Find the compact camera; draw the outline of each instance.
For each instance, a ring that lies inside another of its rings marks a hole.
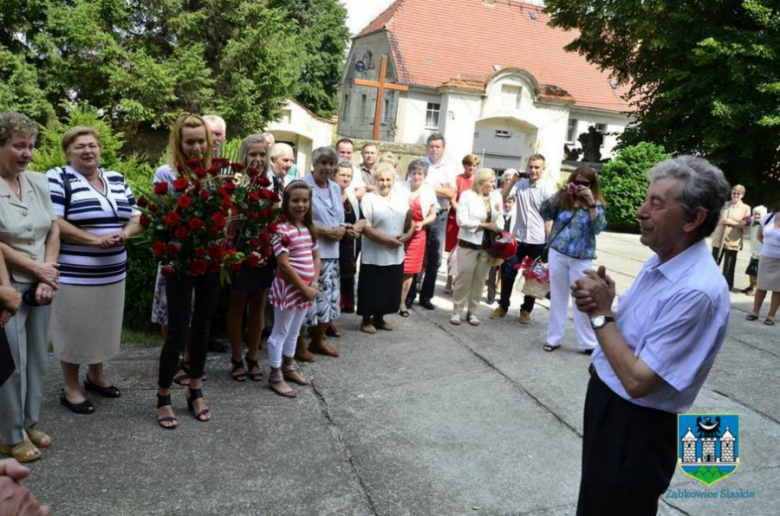
[[[583,188],[582,186],[574,184],[575,183],[568,183],[566,186],[567,191],[573,195],[577,195]]]

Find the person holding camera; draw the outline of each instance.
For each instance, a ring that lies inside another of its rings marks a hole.
[[[518,272],[513,267],[527,257],[534,259],[540,256],[544,248],[550,224],[544,222],[539,210],[543,202],[555,194],[555,186],[542,179],[545,168],[545,158],[540,154],[535,154],[528,158],[527,171],[515,175],[506,181],[501,193],[504,205],[512,197],[515,201],[516,213],[513,234],[517,241],[517,250],[515,256],[505,261],[503,265],[501,280],[501,292],[499,305],[490,315],[491,319],[503,317],[508,313],[513,286]],[[535,301],[535,297],[526,295],[520,309],[519,322],[523,324],[530,324]]]
[[[570,285],[583,276],[586,270],[592,269],[596,246],[596,235],[603,231],[607,225],[605,215],[605,204],[595,169],[588,167],[580,166],[571,174],[568,181],[555,196],[545,201],[542,205],[540,211],[545,220],[554,222],[549,242],[550,310],[548,321],[547,341],[543,348],[547,353],[557,349],[563,339],[570,297]],[[573,318],[578,346],[583,353],[590,354],[598,343],[588,317],[584,312],[573,310]]]
[[[50,195],[49,183],[45,175],[26,171],[27,166],[31,163],[38,130],[37,124],[22,114],[10,112],[0,113],[0,248],[9,270],[0,269],[0,285],[11,286],[23,294],[24,302],[10,320],[3,320],[10,351],[17,369],[0,390],[0,452],[11,455],[19,462],[30,462],[41,458],[40,448],[51,446],[51,438],[36,427],[41,407],[43,384],[48,358],[47,343],[51,303],[59,284],[58,258],[60,246],[60,233]]]

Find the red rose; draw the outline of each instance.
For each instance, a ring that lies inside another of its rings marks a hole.
[[[267,230],[269,233],[274,234],[278,231],[278,224],[274,222],[273,222],[268,225]]]
[[[213,159],[212,160],[212,164],[218,167],[221,167],[227,165],[230,161],[225,158],[218,157]]]
[[[259,214],[257,212],[253,211],[249,211],[247,214],[248,219],[253,220],[257,220],[255,219],[259,218]]]
[[[163,257],[162,256],[164,255],[166,246],[165,245],[162,241],[158,240],[152,244],[152,249],[155,255],[158,259]]]
[[[209,272],[214,273],[219,273],[221,268],[221,264],[217,262],[213,262],[209,264]]]
[[[192,168],[200,166],[202,163],[202,159],[197,157],[191,157],[186,160],[187,165]]]
[[[202,229],[204,225],[205,224],[203,220],[197,217],[191,217],[188,221],[188,225],[191,229],[196,231]]]
[[[214,260],[217,261],[221,260],[223,256],[223,251],[222,249],[219,245],[213,244],[209,247],[208,252],[209,256]]]
[[[231,274],[236,275],[240,273],[241,269],[241,263],[239,262],[234,262],[230,264],[229,265],[229,270]]]
[[[177,201],[178,208],[179,207],[183,209],[186,209],[190,207],[192,203],[190,196],[185,194],[180,197]]]
[[[192,275],[200,275],[206,272],[207,268],[208,268],[208,264],[205,260],[201,259],[197,259],[191,263],[188,269],[188,273]]]
[[[174,181],[173,185],[175,190],[179,192],[186,190],[189,185],[189,181],[187,179],[183,178],[179,178]]]
[[[216,165],[213,165],[208,168],[208,173],[214,176],[218,175],[220,171],[220,167]]]
[[[263,199],[267,200],[271,198],[273,194],[271,191],[265,189],[261,189],[259,192],[259,196]]]
[[[247,263],[249,267],[254,268],[258,267],[260,259],[256,254],[250,254],[250,255],[247,259]]]
[[[169,255],[173,256],[177,254],[181,248],[180,244],[176,243],[170,243],[168,244],[167,244],[165,252]]]
[[[154,213],[158,211],[158,207],[156,204],[152,204],[150,203],[148,208],[150,212],[152,212]]]
[[[199,166],[194,169],[193,172],[198,178],[204,178],[207,174],[207,170]]]
[[[176,225],[180,222],[181,218],[179,214],[176,212],[170,212],[165,216],[164,220],[166,224],[170,227],[172,227]]]
[[[264,174],[260,177],[259,182],[263,187],[267,187],[271,185],[273,183],[270,179],[267,174]]]
[[[164,195],[169,192],[168,191],[168,183],[166,182],[159,182],[154,184],[154,193],[158,195]]]
[[[145,214],[141,214],[140,217],[139,221],[140,225],[144,228],[147,228],[151,223],[151,219],[147,216]]]
[[[211,194],[210,193],[208,190],[201,190],[200,192],[200,196],[203,201],[204,201],[208,200]]]
[[[270,243],[271,239],[270,234],[266,231],[264,231],[259,234],[259,237],[263,243],[268,244]]]
[[[259,174],[259,170],[257,168],[253,167],[248,167],[246,172],[249,177],[255,177]]]
[[[182,173],[184,170],[184,166],[180,164],[179,163],[176,167],[177,171],[180,173]]]
[[[219,234],[222,230],[223,229],[218,226],[214,225],[210,228],[210,233],[215,236]]]
[[[177,239],[182,240],[186,239],[188,235],[188,233],[187,229],[183,226],[180,226],[175,229],[174,235]]]
[[[174,269],[172,265],[166,265],[161,268],[161,274],[165,277],[167,278],[173,275],[174,271]]]
[[[251,202],[259,202],[261,197],[259,193],[255,191],[252,191],[248,196],[248,200]]]
[[[145,196],[141,195],[137,200],[136,202],[137,206],[142,207],[142,208],[147,207],[149,203]]]
[[[274,202],[281,202],[281,198],[279,194],[273,193],[272,192],[271,200]]]
[[[249,242],[251,248],[258,248],[261,244],[261,242],[259,238],[251,238]]]
[[[226,220],[223,214],[219,212],[214,212],[216,213],[213,213],[211,218],[212,222],[215,227],[224,228],[226,224]]]
[[[204,258],[207,254],[207,253],[206,249],[202,247],[198,247],[195,251],[195,254],[197,258]]]
[[[237,187],[232,181],[233,180],[229,180],[224,186],[224,191],[229,195],[231,195],[236,191]]]
[[[271,217],[274,213],[275,209],[271,206],[269,206],[261,211],[261,215],[263,218],[267,218]]]
[[[241,171],[244,169],[244,165],[240,163],[231,163],[230,165],[234,173],[236,173]]]
[[[261,249],[260,253],[261,253],[263,257],[268,258],[272,255],[272,251],[270,247],[265,247]]]
[[[278,218],[278,222],[281,223],[286,223],[287,221],[286,217],[284,214],[280,214]]]
[[[202,183],[200,180],[196,179],[193,184],[194,184],[194,187],[195,191],[200,191],[202,187]]]

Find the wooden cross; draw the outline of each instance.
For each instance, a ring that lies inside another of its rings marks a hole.
[[[361,79],[353,79],[353,85],[376,88],[377,92],[373,133],[373,140],[379,140],[381,125],[381,119],[383,107],[384,93],[384,89],[399,91],[407,91],[410,89],[406,86],[398,85],[385,82],[385,78],[387,65],[387,56],[383,55],[381,58],[380,71],[378,81],[373,81]]]

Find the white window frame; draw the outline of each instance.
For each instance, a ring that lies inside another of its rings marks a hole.
[[[576,142],[576,136],[577,128],[579,120],[570,117],[567,124],[566,143],[572,144]]]
[[[428,101],[426,109],[426,120],[425,125],[426,129],[437,129],[439,128],[441,108],[441,103],[429,102]],[[435,119],[435,124],[429,123]]]

